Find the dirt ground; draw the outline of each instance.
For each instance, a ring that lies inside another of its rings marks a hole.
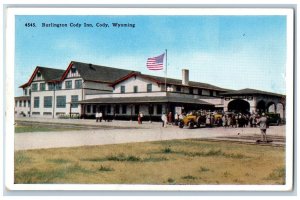
[[[257,128],[229,128],[217,127],[213,128],[181,129],[176,126],[170,125],[165,128],[161,127],[161,123],[157,122],[145,122],[140,125],[134,121],[118,121],[97,123],[93,120],[72,120],[68,119],[64,120],[52,119],[20,118],[16,123],[34,123],[38,122],[49,126],[54,126],[58,129],[61,129],[66,126],[81,126],[80,130],[53,131],[43,132],[27,132],[14,134],[15,150],[21,150],[47,148],[70,147],[95,145],[116,144],[137,142],[160,141],[178,139],[191,139],[195,138],[202,139],[212,139],[250,142],[255,143],[256,140],[260,138],[260,130]],[[267,130],[267,134],[273,141],[270,145],[284,145],[286,130],[284,125],[282,126],[272,126]],[[85,129],[81,127],[87,127]]]

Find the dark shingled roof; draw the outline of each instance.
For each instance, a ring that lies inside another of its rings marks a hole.
[[[180,103],[197,104],[202,105],[214,105],[207,102],[197,99],[188,98],[180,97],[157,96],[152,96],[154,97],[122,97],[118,98],[114,97],[106,98],[97,98],[79,101],[78,102],[78,103],[83,104],[91,104],[95,103],[100,104],[112,104],[117,103],[115,104],[120,104],[125,103],[123,104],[130,103],[128,104],[137,103],[165,103],[169,102]]]
[[[38,68],[41,73],[43,77],[46,82],[54,80],[55,81],[59,81],[61,77],[65,71],[65,70],[51,68],[43,67],[38,66]]]
[[[18,87],[22,88],[26,87],[31,84],[32,80],[33,82],[34,77],[39,70],[43,77],[46,82],[53,81],[59,81],[61,77],[65,71],[65,70],[51,68],[38,66],[35,69],[28,82]]]
[[[252,95],[254,94],[263,95],[276,96],[285,97],[285,95],[275,93],[264,91],[254,89],[247,88],[239,90],[234,90],[220,94],[225,96],[240,95]]]
[[[84,80],[94,81],[103,82],[112,83],[117,80],[135,71],[130,70],[127,70],[109,67],[91,64],[84,63],[73,61],[71,62],[74,64],[72,65],[77,67],[79,73]]]

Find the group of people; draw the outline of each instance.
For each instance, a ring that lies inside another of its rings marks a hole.
[[[216,126],[221,127],[221,126],[225,128],[228,127],[238,128],[245,127],[259,127],[261,131],[262,136],[261,141],[263,142],[267,142],[266,130],[268,127],[268,120],[264,112],[260,115],[254,113],[250,114],[242,114],[240,113],[236,114],[230,113],[232,114],[220,114],[203,111],[201,111],[200,116],[202,123],[207,127],[211,127]],[[169,112],[167,116],[164,112],[161,117],[162,123],[162,127],[166,127],[169,123],[169,125],[175,124],[173,125],[178,125],[178,122],[186,116],[186,114],[184,113],[179,114],[176,112],[173,117],[172,112]]]
[[[100,112],[97,111],[95,116],[96,118],[96,122],[98,122],[98,121],[102,122],[103,118],[103,114],[100,110]]]
[[[257,122],[260,117],[259,115],[255,114],[247,115],[249,114],[243,114],[239,113],[241,114],[223,115],[221,116],[223,117],[217,117],[215,123],[215,125],[219,126],[228,127],[255,127],[257,126]],[[212,124],[214,124],[213,122]]]

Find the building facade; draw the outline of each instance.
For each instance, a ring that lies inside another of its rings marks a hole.
[[[208,84],[189,80],[189,71],[185,69],[182,70],[182,80],[148,75],[135,71],[108,67],[72,61],[65,70],[42,67],[36,67],[28,82],[19,87],[23,89],[23,96],[19,97],[15,97],[15,112],[16,116],[44,117],[53,118],[94,118],[96,112],[102,112],[106,118],[136,120],[139,113],[143,113],[145,120],[160,120],[160,116],[164,113],[178,113],[201,109],[226,111],[230,108],[232,111],[232,101],[235,94],[234,91]],[[263,98],[267,96],[261,94],[261,96],[254,96],[252,101],[249,99],[250,108],[256,110],[257,105],[256,100],[261,97]]]

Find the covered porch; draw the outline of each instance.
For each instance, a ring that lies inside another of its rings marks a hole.
[[[143,112],[143,120],[148,121],[160,121],[162,113],[166,114],[170,112],[173,114],[177,111],[183,112],[187,112],[191,110],[214,110],[214,105],[204,101],[197,99],[177,97],[163,96],[158,96],[156,97],[139,97],[101,98],[97,98],[80,101],[76,102],[81,105],[81,113],[82,118],[95,118],[96,112],[103,112],[103,118],[110,120],[114,119],[119,120],[137,120],[138,114]]]

